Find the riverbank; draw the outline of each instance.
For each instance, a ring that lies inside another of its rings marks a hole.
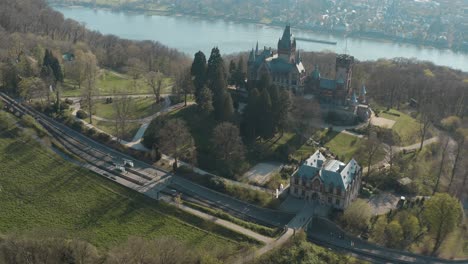
[[[128,5],[124,7],[118,7],[114,5],[104,5],[106,4],[95,5],[91,3],[81,3],[71,5],[49,1],[52,7],[71,8],[86,8],[104,10],[120,13],[119,12],[133,15],[187,17],[212,21],[215,20],[223,20],[227,22],[253,24],[280,28],[284,27],[284,22],[268,20],[239,19],[233,16],[215,15],[208,17],[197,13],[176,11],[164,6],[154,9],[149,10],[139,7],[129,7]],[[468,54],[468,48],[462,45],[458,48],[450,47],[446,44],[442,43],[403,38],[394,36],[390,36],[383,33],[375,32],[347,32],[344,30],[331,30],[318,27],[294,25],[295,28],[305,32],[326,34],[341,38],[353,38],[361,40],[388,41],[398,44],[408,44],[420,47],[434,48],[441,50],[449,50],[454,52]]]

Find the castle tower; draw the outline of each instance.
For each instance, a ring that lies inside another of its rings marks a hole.
[[[345,91],[347,95],[348,94],[349,94],[351,86],[352,74],[352,68],[354,61],[354,57],[349,55],[343,54],[336,56],[336,78],[335,78],[337,85],[338,88]]]
[[[292,34],[291,33],[290,25],[287,25],[280,40],[278,42],[278,57],[288,62],[290,62],[294,61],[295,57],[296,49],[296,41]]]

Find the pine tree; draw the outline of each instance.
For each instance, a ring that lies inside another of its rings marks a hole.
[[[281,109],[279,108],[280,102],[279,91],[276,85],[270,85],[268,88],[268,92],[270,96],[272,108],[272,113],[271,111],[272,118],[272,122],[273,130],[275,133],[278,127],[280,112]]]
[[[195,90],[195,97],[198,97],[203,89],[206,83],[207,65],[205,54],[200,51],[195,54],[194,60],[191,67],[191,75],[195,78],[193,79]]]
[[[237,68],[235,74],[234,84],[238,87],[244,87],[245,83],[246,74],[245,71],[243,57],[241,56],[237,65]]]
[[[226,81],[224,77],[224,72],[222,68],[223,67],[218,67],[217,70],[217,76],[213,81],[211,91],[212,89],[213,95],[213,106],[216,120],[223,120],[224,113],[225,94],[227,93],[226,88],[227,86]]]
[[[263,139],[267,139],[271,138],[274,134],[274,129],[272,109],[272,105],[270,96],[267,89],[263,89],[261,92],[258,103],[259,107],[259,114],[261,118],[260,119],[258,123],[257,131],[260,132],[257,134],[263,138]]]
[[[245,142],[251,142],[255,140],[257,136],[258,131],[257,130],[258,123],[260,118],[259,113],[259,108],[258,101],[259,103],[260,94],[256,88],[255,88],[250,91],[248,98],[248,102],[244,110],[241,125],[241,132]]]
[[[233,119],[234,115],[234,110],[233,103],[231,95],[227,92],[225,92],[224,95],[224,100],[223,111],[222,115],[221,120],[226,121],[230,121]]]
[[[205,86],[201,91],[196,99],[197,105],[200,110],[205,114],[210,114],[213,110],[213,98],[212,100],[213,95],[210,89],[209,89]]]
[[[234,85],[235,84],[235,80],[237,67],[234,61],[235,60],[231,60],[229,66],[229,83],[230,85]]]
[[[219,76],[219,72],[223,72],[223,79],[226,80],[225,73],[224,63],[219,50],[217,47],[214,47],[211,52],[211,53],[210,57],[208,61],[207,72],[206,76],[207,78],[208,87],[214,92],[214,91],[213,87],[214,83]]]

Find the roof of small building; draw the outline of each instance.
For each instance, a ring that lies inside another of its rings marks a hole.
[[[306,160],[304,162],[300,167],[296,173],[299,177],[303,177],[311,179],[318,175],[322,182],[324,182],[326,186],[332,185],[341,187],[345,189],[350,185],[361,168],[356,161],[352,159],[346,164],[338,160],[332,159],[327,160],[325,156],[318,150]]]

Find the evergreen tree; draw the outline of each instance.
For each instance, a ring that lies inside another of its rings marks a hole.
[[[245,142],[251,142],[255,140],[257,136],[257,127],[259,119],[259,108],[258,103],[260,94],[256,88],[255,88],[250,91],[248,98],[248,102],[244,110],[241,125],[241,132]]]
[[[216,120],[223,120],[224,118],[224,113],[225,94],[227,93],[226,88],[227,84],[224,78],[224,72],[222,68],[218,66],[217,71],[217,76],[213,81],[211,91],[212,89],[213,95],[213,106]]]
[[[219,72],[222,72],[222,76],[224,80],[226,80],[225,73],[224,63],[219,50],[217,47],[214,47],[211,52],[210,59],[209,57],[207,68],[207,73],[206,78],[207,76],[208,87],[214,92],[213,86],[216,80],[219,76]]]
[[[274,85],[270,85],[269,87],[268,85],[268,92],[270,96],[272,108],[272,113],[271,111],[272,118],[272,122],[273,130],[275,133],[278,127],[280,112],[281,109],[279,108],[280,102],[279,92],[278,87]]]
[[[221,120],[225,121],[229,121],[233,119],[234,115],[234,110],[232,98],[230,94],[231,93],[225,92],[224,95],[224,102],[222,115]]]
[[[273,107],[276,109],[277,116],[275,117],[276,119],[277,130],[281,132],[281,135],[287,127],[292,105],[292,101],[290,92],[289,91],[285,89],[281,89],[279,93],[279,97],[278,104]]]
[[[213,110],[213,98],[212,100],[213,95],[210,89],[209,89],[205,86],[201,91],[196,99],[197,105],[200,110],[205,114],[210,114]]]
[[[56,81],[62,82],[63,80],[63,73],[59,62],[57,58],[55,57],[54,56],[50,50],[46,49],[43,61],[43,67],[50,68],[52,71],[54,78],[54,82],[58,82]]]
[[[234,78],[234,84],[238,87],[244,87],[245,83],[246,74],[244,64],[243,57],[241,56],[237,65],[237,67]]]
[[[231,60],[229,66],[229,83],[230,85],[234,85],[235,83],[235,78],[237,67],[234,61],[235,60]]]
[[[258,103],[259,107],[259,112],[258,112],[260,116],[257,129],[258,135],[265,139],[271,138],[274,134],[274,124],[271,99],[267,89],[263,89],[261,92]]]
[[[206,83],[207,65],[205,54],[200,51],[195,54],[194,60],[191,67],[191,74],[194,78],[193,81],[195,89],[195,97],[198,97],[203,89]]]

